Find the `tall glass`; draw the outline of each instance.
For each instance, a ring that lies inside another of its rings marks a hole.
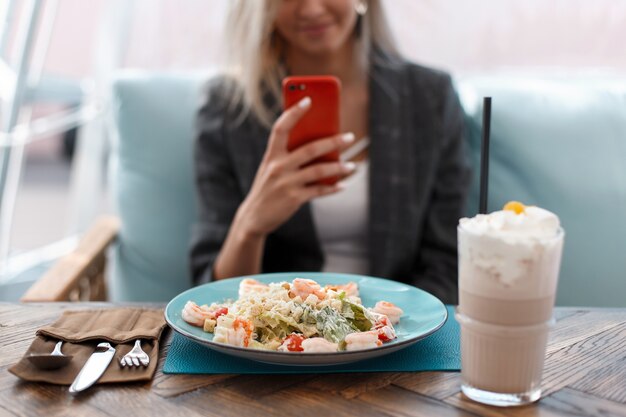
[[[553,322],[552,315],[560,266],[564,234],[563,229],[559,228],[554,236],[540,238],[492,233],[479,233],[460,224],[458,228],[459,280],[459,306],[455,315],[461,327],[462,390],[465,395],[478,402],[499,406],[514,406],[527,404],[538,400],[541,395],[541,382],[548,332]]]

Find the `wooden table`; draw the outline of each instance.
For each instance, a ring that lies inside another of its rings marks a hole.
[[[480,405],[466,399],[460,392],[460,373],[454,372],[389,373],[319,375],[275,375],[271,376],[233,375],[198,376],[178,375],[164,375],[161,370],[172,334],[166,334],[159,368],[153,381],[148,383],[120,385],[98,385],[77,398],[68,394],[67,387],[21,381],[6,370],[19,359],[31,342],[38,327],[53,322],[65,309],[108,308],[113,304],[80,303],[24,304],[0,304],[0,416],[24,415],[153,416],[220,416],[224,415],[243,416],[408,416],[626,416],[626,309],[559,308],[556,312],[557,324],[551,334],[543,379],[544,397],[534,405],[513,409],[503,409]]]

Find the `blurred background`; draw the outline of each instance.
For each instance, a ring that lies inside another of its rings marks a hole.
[[[111,205],[107,195],[106,165],[109,142],[108,122],[108,86],[116,71],[130,68],[156,71],[209,72],[221,63],[220,37],[228,0],[0,0],[0,115],[2,122],[0,129],[0,299],[15,299],[53,261],[76,246],[76,238],[99,214],[111,212]],[[400,50],[413,61],[444,69],[456,75],[512,70],[563,73],[626,73],[626,2],[618,0],[477,0],[470,2],[455,0],[385,0],[384,4]]]

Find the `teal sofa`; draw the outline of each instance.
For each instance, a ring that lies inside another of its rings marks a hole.
[[[478,168],[482,96],[493,96],[489,210],[497,210],[509,199],[546,207],[559,215],[567,235],[557,299],[558,305],[605,306],[626,306],[626,78],[612,76],[560,77],[517,75],[456,78],[456,85],[468,121],[468,150],[474,166]],[[192,156],[193,120],[205,76],[198,74],[164,74],[125,72],[118,76],[112,86],[114,135],[110,168],[110,182],[115,208],[121,220],[121,230],[114,250],[109,279],[110,298],[115,301],[166,301],[191,285],[187,260],[189,233],[195,214]],[[478,205],[478,173],[476,168],[467,214],[475,215]]]

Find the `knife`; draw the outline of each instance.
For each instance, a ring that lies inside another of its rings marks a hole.
[[[70,393],[75,394],[88,388],[94,384],[103,374],[112,360],[115,354],[115,349],[108,343],[104,342],[97,345],[96,349],[87,361],[73,382],[69,389]]]

